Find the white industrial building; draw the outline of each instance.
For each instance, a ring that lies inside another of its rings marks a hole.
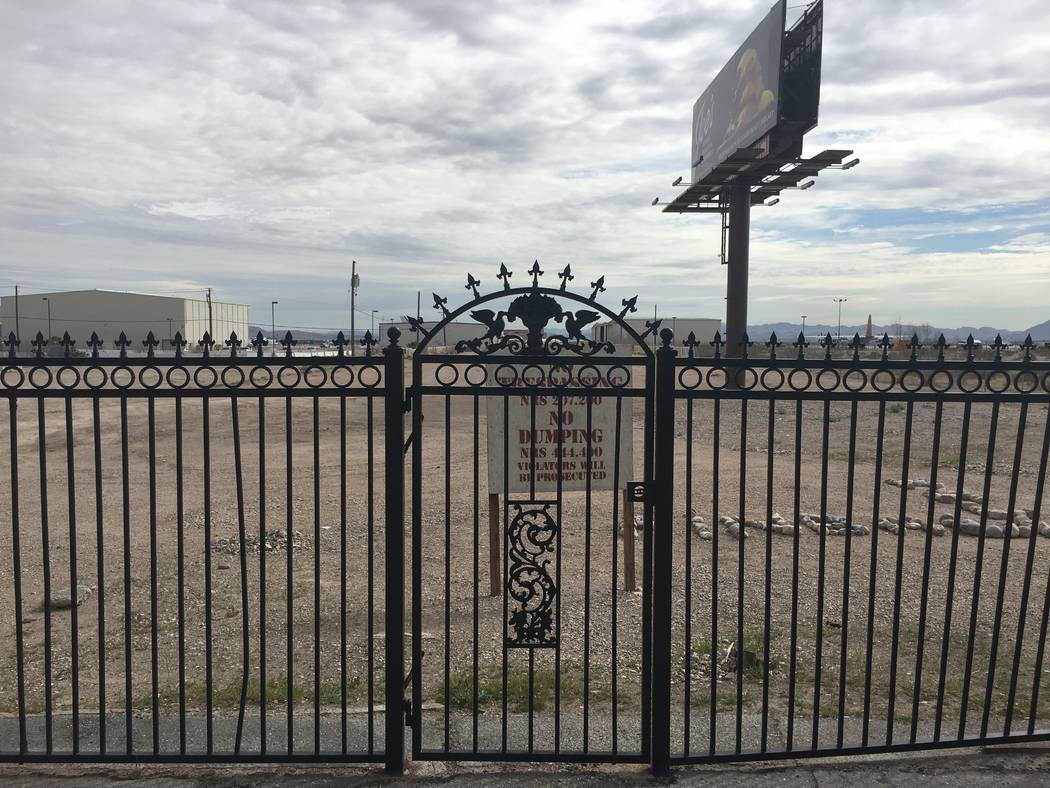
[[[248,305],[139,293],[94,289],[88,290],[20,294],[17,298],[12,294],[0,298],[0,323],[3,337],[14,331],[22,342],[21,352],[27,352],[29,342],[40,332],[45,336],[60,337],[67,331],[81,349],[94,331],[110,347],[123,330],[133,343],[132,350],[142,350],[141,342],[151,330],[163,349],[170,348],[170,340],[179,331],[192,347],[200,340],[207,330],[215,340],[217,349],[224,347],[223,343],[233,331],[248,344]]]
[[[454,348],[458,342],[473,339],[484,335],[487,329],[483,323],[472,322],[452,322],[448,324],[439,331],[438,335],[432,338],[429,347],[449,347]],[[392,321],[388,322],[380,322],[377,338],[381,345],[387,345],[387,332],[390,327],[396,327],[401,333],[400,345],[409,346],[421,340],[422,336],[413,332],[410,324],[406,321]],[[437,326],[439,321],[422,321],[422,325],[426,331],[433,331]]]
[[[674,335],[674,345],[680,347],[692,331],[697,339],[709,348],[707,343],[713,340],[716,331],[720,330],[722,320],[715,318],[696,318],[662,317],[659,330],[646,340],[655,347],[659,344],[658,334],[660,329],[670,328]],[[608,320],[594,325],[593,336],[595,341],[610,342],[619,349],[626,351],[633,344],[633,340],[617,321]],[[641,335],[646,329],[646,323],[651,318],[629,318],[623,320]]]

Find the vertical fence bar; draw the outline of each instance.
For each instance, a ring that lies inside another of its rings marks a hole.
[[[151,694],[152,747],[154,756],[159,753],[159,673],[158,650],[157,607],[158,584],[157,573],[157,505],[156,482],[156,432],[155,399],[152,395],[147,400],[148,424],[148,452],[149,470],[148,475],[149,497],[149,540],[150,562],[150,635]]]
[[[799,597],[798,592],[801,521],[800,515],[801,499],[801,457],[803,410],[803,401],[801,397],[796,400],[794,448],[794,485],[793,518],[794,528],[792,550],[791,623],[790,634],[788,682],[788,717],[785,750],[792,751],[794,743],[797,662],[798,611]]]
[[[315,395],[312,399],[313,479],[314,546],[313,586],[314,618],[313,636],[314,668],[313,687],[313,705],[314,751],[315,755],[320,754],[320,733],[321,721],[320,706],[321,684],[321,635],[320,631],[321,611],[321,597],[320,576],[321,572],[320,551],[321,526],[320,509],[320,455],[319,398]]]
[[[775,416],[776,400],[770,399],[768,405],[767,450],[767,475],[766,498],[764,592],[763,609],[764,613],[763,628],[763,655],[762,668],[763,678],[760,747],[762,752],[767,751],[768,743],[769,681],[771,612],[772,570],[773,499],[774,495],[774,462]]]
[[[988,516],[988,503],[990,498],[1000,404],[1000,400],[996,398],[992,405],[986,460],[977,550],[975,564],[967,650],[963,680],[958,736],[959,740],[965,737],[973,662],[974,646],[979,608]]]
[[[736,662],[735,673],[736,692],[735,729],[735,752],[739,754],[742,750],[743,695],[744,691],[743,679],[745,659],[744,653],[745,649],[745,539],[747,532],[745,526],[746,518],[747,454],[747,431],[748,401],[742,391],[740,401],[740,438],[739,461],[738,514],[737,545],[737,629],[735,643]],[[743,376],[741,367],[734,370],[734,387],[738,385]]]
[[[473,457],[473,580],[472,599],[472,752],[478,751],[479,676],[479,595],[480,569],[479,565],[480,553],[480,494],[479,490],[480,474],[479,431],[479,396],[476,392],[472,397]]]
[[[239,585],[241,608],[241,679],[234,753],[238,756],[241,751],[248,690],[250,651],[250,631],[249,614],[245,509],[238,401],[237,397],[231,397],[231,423],[234,453],[236,510],[238,531]],[[258,548],[260,552],[264,552],[264,543],[260,541]]]
[[[212,637],[213,631],[212,604],[212,570],[211,557],[212,535],[211,500],[210,422],[210,399],[206,394],[202,401],[202,449],[204,513],[204,572],[205,658],[206,730],[206,751],[210,756],[214,750],[214,721],[213,708],[214,698]],[[289,531],[288,544],[292,545],[291,532]],[[289,566],[292,558],[289,554]],[[289,595],[291,587],[289,583]]]
[[[65,416],[66,438],[69,541],[69,574],[72,603],[70,608],[71,650],[72,714],[72,738],[73,754],[78,755],[80,750],[79,655],[79,623],[78,615],[79,597],[77,563],[76,487],[75,482],[73,412],[71,395],[66,395],[65,400]],[[12,462],[18,461],[16,456]]]
[[[1045,645],[1047,637],[1048,617],[1050,617],[1050,573],[1048,573],[1045,587],[1042,613],[1036,652],[1036,660],[1034,668],[1027,731],[1027,735],[1033,735],[1036,723]],[[1047,466],[1047,448],[1050,443],[1050,413],[1048,413],[1043,453],[1040,465],[1040,481],[1045,483]],[[1039,527],[1043,497],[1043,487],[1041,483],[1035,499],[1032,521],[1033,531],[1037,531]]]
[[[591,606],[591,537],[592,515],[592,456],[591,435],[593,414],[592,409],[593,398],[588,392],[586,406],[586,471],[585,494],[584,543],[584,593],[583,630],[583,753],[589,752],[589,733],[590,711],[589,703],[590,689],[590,638]]]
[[[96,554],[98,637],[99,650],[98,655],[99,677],[98,695],[99,709],[99,754],[105,754],[107,749],[106,706],[106,656],[105,633],[105,577],[103,499],[101,452],[100,403],[98,397],[93,397],[92,402],[93,436],[95,476],[96,534]]]
[[[286,516],[286,586],[285,590],[286,598],[286,747],[289,757],[294,753],[294,716],[293,619],[294,615],[293,582],[294,513],[293,480],[293,417],[292,396],[285,396],[285,414]]]
[[[993,625],[993,631],[989,657],[988,674],[980,733],[982,739],[987,736],[995,682],[995,676],[1004,600],[1009,563],[1018,484],[1021,467],[1024,438],[1027,417],[1028,403],[1024,401],[1020,405],[1012,472],[1007,509],[1007,517],[1003,529],[1003,543]],[[1043,487],[1040,479],[1039,487]],[[1034,527],[1038,531],[1038,523]]]
[[[617,396],[615,410],[614,465],[612,491],[612,531],[611,558],[612,563],[610,596],[611,602],[611,651],[610,658],[612,702],[611,709],[611,719],[612,751],[615,755],[618,751],[618,605],[617,582],[618,571],[617,558],[617,525],[620,521],[619,505],[621,484],[621,469],[620,464],[622,433],[621,435],[623,396]],[[632,516],[629,522],[625,519],[622,526],[624,537],[629,536],[632,542],[635,536]],[[625,469],[625,473],[630,473],[631,469]],[[626,439],[632,440],[629,434]]]
[[[928,507],[925,528],[924,552],[917,637],[911,724],[909,742],[914,744],[917,738],[919,710],[922,687],[922,676],[925,645],[927,608],[929,593],[929,582],[936,496],[943,409],[943,402],[939,399],[936,404],[929,488]]]
[[[9,411],[11,500],[10,513],[12,536],[13,581],[17,671],[17,687],[19,754],[25,754],[28,748],[27,739],[23,639],[23,625],[19,510],[17,414],[17,399],[12,395],[9,399]],[[73,610],[76,608],[76,586],[72,585],[71,592],[74,598]],[[51,604],[49,598],[44,605]]]
[[[867,610],[865,660],[865,676],[861,744],[862,748],[868,746],[870,727],[872,664],[874,645],[874,627],[878,571],[878,555],[880,511],[886,404],[884,400],[879,401],[872,503],[871,548],[869,572],[868,606]]]
[[[1017,682],[1028,607],[1036,543],[1039,536],[1039,526],[1046,475],[1048,456],[1050,449],[1050,411],[1046,417],[1037,486],[1033,506],[1022,594],[1019,607],[1017,633],[1015,639],[1015,645],[1003,735],[1008,736],[1011,732]],[[1034,723],[1034,707],[1029,720]],[[1037,678],[1033,676],[1033,687]]]
[[[963,412],[961,428],[956,495],[954,510],[949,563],[949,571],[946,590],[944,624],[940,659],[933,741],[940,741],[943,716],[943,708],[947,675],[953,607],[955,588],[962,499],[964,490],[965,475],[969,436],[969,426],[973,403],[966,401]]]
[[[411,485],[412,513],[412,577],[411,581],[412,605],[412,701],[422,697],[422,667],[423,653],[421,640],[422,626],[422,569],[423,562],[422,539],[422,475],[421,471],[423,434],[422,423],[423,397],[421,393],[422,377],[422,364],[418,352],[413,354],[411,410],[412,438],[412,465],[413,471]],[[412,723],[412,754],[420,752],[422,740],[422,728],[421,711],[413,708]],[[387,754],[392,744],[387,742]],[[385,385],[389,391],[390,384],[388,380]],[[395,764],[395,768],[400,771],[400,764]]]
[[[259,518],[258,522],[259,606],[259,710],[260,754],[265,755],[267,751],[267,727],[266,652],[266,555],[267,551],[266,514],[267,505],[266,488],[266,475],[265,424],[266,398],[260,395],[258,405],[259,455]]]
[[[43,607],[44,623],[44,686],[45,720],[45,751],[49,756],[53,751],[52,673],[51,612],[51,603],[50,543],[48,517],[49,510],[46,454],[45,401],[42,397],[38,399],[38,426],[41,526],[41,556],[44,603]],[[12,485],[13,494],[18,488]],[[11,403],[13,408],[15,401],[13,397]]]
[[[657,566],[670,567],[673,559],[673,506],[675,350],[670,346],[674,335],[668,328],[660,331],[661,345],[656,354],[656,392],[653,489],[649,497],[654,503],[653,561]],[[652,662],[652,700],[651,765],[654,775],[668,775],[670,770],[671,656],[672,596],[671,571],[653,573]]]
[[[685,516],[684,518],[685,568],[684,653],[683,661],[684,677],[683,702],[684,706],[683,723],[683,756],[688,756],[690,747],[691,705],[692,626],[692,516],[693,416],[693,399],[686,400]]]
[[[893,743],[893,731],[895,719],[895,710],[897,675],[897,665],[902,587],[902,572],[904,561],[904,547],[909,476],[914,400],[908,399],[906,408],[901,477],[901,488],[898,522],[894,588],[893,619],[892,628],[886,736],[885,742],[888,747]]]
[[[366,482],[367,514],[367,628],[368,655],[367,660],[368,670],[367,697],[368,709],[368,753],[374,755],[375,741],[375,652],[373,645],[375,630],[375,515],[375,435],[374,410],[375,398],[368,395],[366,409],[367,453]],[[417,445],[420,438],[417,432]]]
[[[405,396],[404,377],[404,350],[397,344],[401,332],[392,327],[388,331],[389,343],[384,350],[385,556],[385,623],[386,629],[385,654],[385,768],[388,773],[401,774],[404,769],[404,723],[402,717],[404,698],[404,425]],[[422,713],[418,708],[413,710],[417,716]],[[418,607],[420,603],[416,598],[413,603]]]
[[[347,427],[346,412],[347,397],[339,397],[339,443],[340,459],[339,463],[340,481],[339,485],[340,493],[340,559],[340,628],[340,738],[342,755],[346,755],[348,744],[347,687],[347,597],[348,590],[347,569]],[[367,646],[371,651],[372,643],[370,638]],[[372,678],[369,674],[369,684]]]
[[[175,433],[176,487],[177,567],[178,689],[179,729],[179,753],[186,754],[186,695],[185,668],[186,664],[185,613],[185,532],[183,485],[182,398],[176,395],[175,402]]]
[[[444,718],[443,751],[448,752],[450,748],[451,704],[451,540],[451,468],[452,464],[451,453],[451,394],[446,394],[444,398],[444,547],[444,650],[443,678]]]
[[[720,438],[720,410],[721,400],[717,398],[713,400],[712,429],[712,553],[711,576],[711,650],[709,714],[709,754],[714,755],[717,744],[717,692],[718,670],[718,606],[719,552],[719,472]]]
[[[854,398],[851,403],[849,445],[846,500],[846,524],[842,586],[839,671],[839,696],[836,738],[836,747],[842,748],[844,737],[845,711],[847,680],[847,660],[849,637],[849,612],[853,522],[853,506],[856,458],[856,435],[858,408],[858,401]]]
[[[561,752],[561,745],[561,623],[562,577],[561,571],[562,563],[562,544],[564,539],[558,538],[556,548],[555,586],[559,591],[555,598],[555,623],[556,629],[554,695],[555,704],[554,717],[554,746],[556,754]],[[557,507],[559,514],[563,511],[563,471],[564,455],[564,430],[559,429],[557,447],[557,470],[556,493]],[[557,396],[558,425],[564,424],[564,397]]]
[[[819,742],[822,681],[825,589],[826,539],[828,531],[827,523],[828,472],[829,456],[830,399],[825,398],[823,404],[820,498],[817,583],[815,661],[813,699],[813,714],[811,734],[811,749],[817,749]]]
[[[124,657],[125,689],[125,749],[127,756],[133,753],[133,715],[132,636],[131,591],[131,541],[130,518],[129,465],[128,430],[127,396],[120,397],[121,447],[123,555]]]

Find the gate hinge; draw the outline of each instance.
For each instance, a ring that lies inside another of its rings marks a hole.
[[[643,481],[633,481],[627,483],[627,496],[630,501],[639,502],[646,502],[650,497],[650,485]]]
[[[414,727],[413,708],[412,700],[406,697],[403,701],[404,725],[410,728]]]
[[[410,388],[405,388],[405,395],[403,407],[403,413],[410,413],[412,408],[412,399],[410,395]]]

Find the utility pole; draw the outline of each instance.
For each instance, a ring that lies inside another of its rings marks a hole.
[[[208,286],[207,291],[208,326],[208,332],[211,339],[215,339],[212,316],[212,288]]]
[[[847,301],[847,298],[836,298],[832,299],[838,304],[838,317],[837,344],[841,344],[841,304]]]
[[[275,307],[279,302],[274,299],[271,303],[271,357],[274,357],[276,354],[275,350],[276,344],[275,317]]]
[[[376,308],[371,311],[371,331],[374,340],[375,334],[375,326],[374,322],[375,320],[375,316],[378,311]]]
[[[48,297],[42,297],[42,300],[47,303],[48,337],[47,335],[48,342],[53,335],[52,331],[50,302]]]
[[[802,320],[802,328],[801,332],[803,336],[803,340],[805,336],[805,322],[807,318],[807,315],[803,315],[801,316]]]
[[[351,286],[350,289],[350,341],[351,355],[356,355],[355,313],[355,305],[357,289],[359,285],[359,277],[356,272],[356,261],[352,260]]]
[[[172,333],[172,326],[173,318],[169,317],[168,316],[167,320],[169,324],[169,350],[172,346],[172,340],[173,342]]]
[[[735,358],[741,355],[743,338],[747,330],[747,313],[750,215],[751,199],[750,183],[744,178],[735,179],[729,189],[729,212],[727,278],[727,302],[725,348],[726,357]]]
[[[20,330],[19,307],[19,285],[15,284],[15,330],[16,340],[20,340]]]

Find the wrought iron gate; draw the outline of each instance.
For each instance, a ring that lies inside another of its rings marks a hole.
[[[789,352],[773,335],[762,353],[674,335],[655,321],[630,320],[636,298],[612,310],[598,302],[605,279],[576,294],[568,266],[548,288],[537,262],[520,288],[504,266],[492,293],[468,276],[469,302],[453,311],[436,295],[437,323],[410,320],[417,336],[407,382],[404,337],[392,327],[379,360],[370,334],[358,350],[340,334],[331,355],[300,355],[289,333],[276,354],[259,333],[249,353],[234,334],[220,353],[206,333],[193,353],[178,333],[166,355],[150,333],[139,350],[121,333],[112,352],[94,335],[80,354],[68,334],[54,357],[44,336],[24,345],[12,332],[0,365],[2,467],[0,577],[0,713],[0,761],[341,762],[383,760],[389,772],[403,770],[407,716],[416,759],[647,762],[659,774],[675,763],[806,757],[1050,740],[1044,688],[1050,613],[1050,527],[1042,515],[1050,447],[1050,364],[1035,343],[951,346],[855,339],[844,351],[827,335],[818,353],[800,336]],[[466,313],[478,328],[449,349],[437,345]],[[411,505],[410,588],[406,588],[406,506]]]
[[[572,292],[569,266],[560,273],[560,287],[544,287],[538,262],[523,287],[511,286],[512,272],[501,266],[502,287],[485,294],[471,275],[466,285],[473,298],[452,312],[438,295],[433,296],[441,321],[427,328],[418,317],[412,324],[420,339],[412,359],[411,403],[412,493],[412,754],[418,759],[648,761],[650,755],[650,571],[652,507],[643,493],[652,483],[654,353],[646,342],[656,323],[638,333],[624,318],[635,309],[635,298],[625,300],[617,314],[597,301],[605,282],[592,282],[589,296]],[[468,313],[478,324],[478,337],[458,341],[451,356],[427,349],[458,316]],[[604,316],[622,329],[626,348],[584,336],[583,328]],[[636,534],[641,544],[641,586],[634,592],[633,565]],[[566,334],[543,334],[560,323]]]

